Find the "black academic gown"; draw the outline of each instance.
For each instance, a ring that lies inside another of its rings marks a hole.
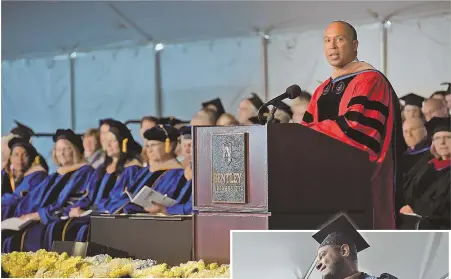
[[[402,157],[402,161],[404,174],[408,173],[411,168],[426,154],[430,154],[430,150],[431,143],[430,139],[426,138],[416,145],[413,149],[407,148]],[[432,155],[430,155],[430,156],[432,160]]]
[[[450,160],[440,161],[437,159],[429,160],[426,165],[424,162],[428,157],[423,157],[413,169],[416,173],[412,175],[409,181],[409,196],[406,203],[412,208],[415,213],[425,217],[430,217],[428,221],[429,225],[428,229],[449,229],[450,223],[450,201],[451,167]]]
[[[387,273],[384,273],[379,276],[379,277],[372,276],[365,273],[361,273],[361,274],[358,279],[398,279],[398,278],[394,276]]]

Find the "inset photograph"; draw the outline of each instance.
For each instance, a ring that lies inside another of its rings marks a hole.
[[[251,278],[270,279],[278,278],[307,279],[402,279],[407,278],[430,279],[449,279],[449,232],[392,232],[358,231],[343,214],[319,231],[231,231],[231,252],[232,278],[237,279]]]

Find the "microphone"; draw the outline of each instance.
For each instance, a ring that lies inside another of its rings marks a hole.
[[[265,103],[262,107],[266,107],[270,105],[274,105],[276,103],[288,98],[289,99],[294,99],[300,96],[301,94],[301,88],[297,85],[296,84],[289,86],[286,90],[286,92],[280,95]]]
[[[289,98],[290,99],[294,99],[300,96],[302,92],[301,89],[298,85],[294,84],[294,85],[289,86],[284,93],[280,95],[265,103],[259,108],[258,113],[258,118],[261,122],[263,118],[262,115],[262,109],[268,107],[269,105],[273,105],[274,106],[271,112],[270,111],[270,115],[267,119],[266,123],[270,123],[272,122],[274,118],[274,114],[278,103],[285,99]]]

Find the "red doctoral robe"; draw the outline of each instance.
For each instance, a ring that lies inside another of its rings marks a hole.
[[[401,171],[395,168],[396,163],[395,154],[403,155],[396,148],[395,140],[399,143],[399,139],[394,138],[394,124],[400,128],[401,123],[395,119],[400,121],[399,102],[394,91],[386,78],[369,64],[362,62],[353,62],[347,70],[334,79],[330,78],[322,83],[315,91],[303,119],[302,124],[350,145],[369,153],[369,160],[374,163],[374,171],[371,179],[372,199],[372,204],[374,212],[374,229],[395,229],[395,212],[399,211],[400,205],[395,205],[395,191],[396,173]],[[402,138],[401,129],[396,134]]]

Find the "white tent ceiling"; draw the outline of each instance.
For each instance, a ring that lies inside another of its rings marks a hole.
[[[204,2],[182,1],[150,1],[132,2],[115,1],[111,2],[87,1],[51,1],[47,2],[37,1],[2,1],[2,60],[8,60],[29,57],[51,56],[72,51],[87,51],[112,47],[128,46],[146,43],[150,40],[168,43],[176,43],[219,38],[245,36],[256,33],[255,29],[265,30],[270,29],[274,32],[282,30],[295,29],[300,31],[315,28],[323,28],[330,21],[340,19],[356,24],[380,22],[389,15],[399,18],[425,16],[442,13],[450,13],[450,1],[352,1],[348,2],[336,1],[325,2],[321,1],[310,2],[302,1],[263,1],[212,1]]]

